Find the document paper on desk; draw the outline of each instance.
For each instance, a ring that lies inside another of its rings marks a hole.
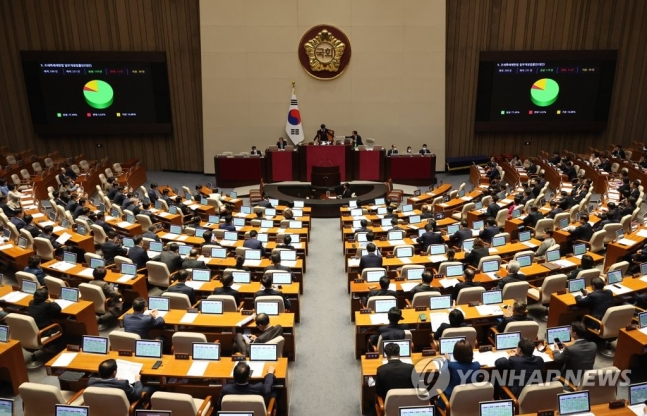
[[[183,323],[193,323],[198,316],[200,314],[196,313],[185,313],[185,315],[181,318],[180,322]]]
[[[619,240],[618,239],[617,243],[622,245],[631,246],[637,243],[637,241],[625,238],[623,238]]]
[[[198,360],[194,361],[193,362],[186,375],[189,376],[194,376],[199,377],[203,376],[208,366],[209,362],[210,361],[196,361]]]
[[[548,354],[544,352],[540,352],[540,351],[536,349],[533,351],[533,355],[541,357],[545,363],[550,362],[554,361],[553,360]]]
[[[170,233],[166,233],[161,236],[162,239],[169,239],[173,240],[177,238],[178,236],[178,235]]]
[[[438,313],[430,313],[430,317],[431,327],[432,331],[437,331],[441,324],[445,323],[449,324],[449,314],[444,312],[440,312]]]
[[[15,247],[11,244],[5,244],[0,246],[0,250],[12,249],[10,248]]]
[[[620,284],[618,284],[619,288],[614,286],[615,285],[609,285],[605,286],[605,289],[607,289],[611,291],[616,295],[620,295],[632,292],[632,289]]]
[[[94,269],[90,268],[86,268],[77,274],[77,275],[85,277],[93,278],[93,273]]]
[[[503,313],[501,309],[498,305],[480,305],[475,307],[481,316],[496,315],[502,315]]]
[[[506,358],[510,357],[507,351],[489,351],[487,352],[474,352],[473,360],[478,361],[481,366],[494,367],[496,360],[500,358]]]
[[[643,410],[645,407],[645,405],[643,404],[638,404],[629,406],[628,407],[635,415],[640,416],[644,416],[644,414],[645,414]]]
[[[60,306],[61,310],[63,310],[74,303],[74,302],[62,299],[55,299],[54,302],[58,304]]]
[[[78,354],[77,352],[63,352],[52,365],[52,367],[67,367],[74,359]]]
[[[371,314],[370,316],[371,324],[374,325],[389,324],[388,318],[388,314],[386,313],[379,313],[377,314]]]
[[[576,265],[576,264],[568,260],[562,259],[554,261],[551,263],[561,266],[562,268],[575,267]]]
[[[647,327],[639,329],[640,332],[646,335],[647,335]]]
[[[136,380],[135,378],[140,372],[144,364],[123,360],[117,359],[117,371],[116,378],[128,380],[129,384],[133,384]]]
[[[196,281],[186,281],[185,284],[186,285],[194,289],[195,290],[200,290],[203,285],[206,282]]]
[[[66,232],[64,233],[56,239],[56,242],[62,245],[64,245],[72,236]]]
[[[16,303],[26,297],[30,295],[29,294],[21,292],[14,291],[9,293],[1,298],[3,300],[9,303]]]
[[[642,229],[636,233],[636,235],[642,238],[647,238],[647,229]]]
[[[64,261],[59,261],[59,262],[52,264],[50,267],[59,271],[66,271],[77,266],[75,264],[68,263]]]
[[[455,278],[443,278],[439,280],[438,281],[444,289],[445,288],[453,287],[460,282],[459,281],[459,280]]]
[[[418,286],[418,283],[410,283],[406,282],[408,283],[401,283],[400,286],[401,287],[403,291],[407,292],[411,291],[414,287]]]

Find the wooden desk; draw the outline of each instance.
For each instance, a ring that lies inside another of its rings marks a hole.
[[[642,224],[636,231],[625,235],[624,238],[634,241],[636,241],[636,243],[630,246],[622,245],[615,242],[608,243],[604,264],[604,268],[605,270],[613,264],[620,261],[628,254],[637,251],[645,242],[646,238],[642,237],[638,235],[639,232],[644,233],[647,228]]]
[[[20,342],[16,340],[11,339],[6,343],[0,343],[0,377],[11,384],[13,395],[19,395],[19,390],[18,389],[21,384],[29,381],[24,359],[23,352]]]
[[[442,184],[435,189],[431,191],[422,194],[416,197],[408,197],[406,201],[407,204],[413,204],[415,208],[420,208],[421,205],[431,203],[436,197],[444,195],[451,190],[452,186],[451,184]]]
[[[64,351],[46,363],[47,375],[59,376],[65,370],[83,371],[87,373],[97,373],[99,364],[108,358],[124,360],[143,364],[141,372],[143,384],[155,384],[165,391],[189,393],[195,397],[201,397],[212,396],[212,406],[215,407],[223,384],[228,380],[232,380],[232,371],[237,363],[225,357],[218,361],[213,361],[209,363],[205,372],[202,376],[189,376],[187,373],[194,360],[176,360],[172,355],[163,355],[161,359],[162,365],[155,371],[151,366],[158,360],[153,358],[127,357],[120,357],[117,352],[111,351],[106,355],[79,352],[69,365],[62,367],[55,366],[56,362],[60,355],[68,351]],[[284,357],[275,362],[266,362],[262,374],[252,374],[251,378],[256,381],[262,380],[270,366],[275,366],[275,388],[282,389],[281,402],[281,408],[288,411],[289,399],[288,360]],[[177,379],[189,379],[188,383],[179,383]],[[61,388],[66,389],[66,383],[61,381]],[[87,383],[87,374],[83,383]]]
[[[64,229],[55,229],[60,224],[54,224],[55,230],[53,234],[57,236],[61,236],[65,233],[69,234],[71,237],[66,241],[65,245],[69,246],[73,245],[86,252],[95,253],[94,238],[90,234],[90,230],[88,230],[87,235],[81,235],[75,232],[72,228]],[[45,216],[36,218],[32,221],[40,228],[44,226],[40,223],[51,221]]]
[[[119,225],[125,221],[116,218],[112,218],[106,221],[106,222],[114,228],[119,234],[126,235],[130,237],[134,237],[134,236],[143,234],[142,227],[139,223],[130,224],[123,227]]]
[[[26,266],[27,268],[29,256],[30,257],[35,254],[34,250],[30,249],[23,249],[14,244],[13,241],[5,242],[0,245],[3,246],[11,246],[4,249],[0,250],[0,258],[4,262],[8,263],[16,270],[22,271]]]
[[[469,202],[471,202],[482,194],[481,190],[477,189],[465,195],[465,197],[460,197],[449,200],[449,201],[434,205],[434,212],[460,211],[463,205]]]
[[[616,353],[614,357],[614,365],[621,370],[629,369],[636,366],[635,359],[640,355],[647,354],[647,335],[638,330],[627,331],[626,329],[621,329],[618,335],[616,349]]]
[[[211,269],[222,270],[234,267],[236,263],[235,257],[229,257],[224,259],[209,258],[205,258],[204,261]],[[292,272],[295,277],[297,282],[299,282],[300,293],[304,294],[304,276],[305,272],[303,266],[303,262],[301,259],[297,259],[294,267],[290,267]],[[270,259],[264,258],[258,266],[251,266],[245,265],[253,272],[261,273],[266,267],[273,265]]]
[[[615,409],[609,409],[608,403],[591,406],[591,413],[597,416],[635,416],[635,413],[627,407]],[[536,416],[538,413],[534,413],[530,414],[521,414],[517,416]]]
[[[77,336],[88,335],[99,335],[97,322],[94,310],[94,306],[92,302],[80,300],[80,301],[69,306],[62,310],[62,316],[53,320],[63,326],[65,335],[73,335]],[[33,295],[29,295],[19,301],[11,304],[25,309],[29,306],[29,302],[33,299]],[[12,292],[12,287],[8,286],[0,287],[0,298]]]

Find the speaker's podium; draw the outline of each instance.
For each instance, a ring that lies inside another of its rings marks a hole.
[[[317,186],[313,175],[318,174],[319,170],[314,168],[330,169],[332,167],[337,169],[336,175],[330,175],[334,172],[329,171],[319,177],[322,181],[325,175],[331,182],[334,178],[337,182],[332,186],[336,186],[352,177],[352,147],[349,145],[322,145],[304,144],[299,146],[300,172],[302,182],[311,182],[313,186]]]
[[[329,188],[339,186],[341,182],[341,175],[340,171],[339,166],[312,166],[311,177],[311,185],[314,187],[324,187]]]

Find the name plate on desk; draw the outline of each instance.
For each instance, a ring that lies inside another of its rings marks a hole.
[[[187,308],[187,313],[199,313],[199,310],[196,308]]]
[[[243,355],[232,355],[232,361],[236,362],[241,361],[245,361],[246,359],[247,358]]]
[[[553,409],[549,410],[541,410],[537,412],[537,416],[554,416],[555,414],[555,410],[551,410]]]
[[[244,315],[251,315],[253,314],[253,310],[243,310],[245,309],[241,310],[241,314]]]
[[[437,355],[437,351],[434,349],[423,349],[422,352],[422,356],[435,356]]]
[[[369,352],[365,354],[365,358],[368,359],[378,359],[380,356],[380,354],[376,352]]]
[[[118,350],[118,354],[119,356],[130,357],[134,354],[133,353],[131,350]]]
[[[395,277],[395,279],[393,280],[398,281],[404,281],[405,279],[405,278],[401,276],[399,277]]]
[[[189,354],[187,353],[176,353],[175,355],[175,359],[178,360],[188,360],[189,358]]]
[[[426,311],[427,309],[427,307],[425,306],[416,306],[415,309],[417,311]]]
[[[364,308],[366,309],[360,309],[360,314],[371,314],[372,310],[368,308]]]
[[[566,290],[567,289],[561,289],[557,291],[556,294],[558,295],[562,295],[567,293]]]
[[[480,304],[480,302],[478,301],[473,301],[468,303],[468,306],[473,307],[479,306]]]
[[[609,402],[609,409],[625,408],[625,400],[621,399],[617,400],[614,400]]]
[[[80,345],[68,344],[66,348],[68,350],[66,351],[70,351],[79,352],[80,350]]]
[[[354,279],[354,283],[364,283],[364,280],[362,279]]]
[[[479,352],[487,352],[492,351],[492,346],[487,345],[485,346],[480,346],[479,348]]]
[[[435,273],[434,278],[438,279],[442,279],[444,276],[444,274],[436,274]]]

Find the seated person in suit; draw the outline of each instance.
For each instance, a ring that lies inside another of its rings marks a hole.
[[[346,181],[343,185],[343,189],[342,193],[341,198],[352,198],[353,192],[350,187],[350,184],[347,182]]]
[[[490,244],[494,236],[500,232],[499,228],[494,217],[489,217],[485,220],[486,226],[480,233],[479,238],[484,242]]]
[[[431,220],[425,226],[425,230],[426,232],[416,239],[417,243],[421,244],[421,248],[423,252],[427,252],[430,245],[445,244],[442,236],[439,232],[435,221]]]
[[[593,234],[592,228],[588,221],[589,221],[589,216],[586,214],[581,214],[579,221],[580,225],[576,227],[569,227],[568,230],[570,233],[571,240],[577,240],[590,241]]]
[[[280,252],[279,253],[278,251],[271,254],[271,260],[273,264],[271,266],[267,266],[264,270],[264,272],[274,270],[291,272],[291,268],[289,266],[281,265],[281,261]]]
[[[251,230],[249,233],[249,238],[244,241],[243,246],[243,247],[251,249],[257,249],[261,251],[261,256],[265,256],[266,255],[264,246],[263,246],[262,242],[257,239],[258,232],[255,230]]]
[[[234,297],[236,305],[240,305],[240,295],[238,290],[232,288],[233,282],[233,274],[230,273],[221,278],[222,287],[215,288],[213,294],[220,295],[229,295]]]
[[[361,277],[362,271],[366,268],[378,267],[382,267],[383,262],[382,257],[376,254],[376,245],[373,243],[368,243],[366,247],[368,254],[361,257],[359,265],[359,273]]]
[[[384,215],[384,218],[397,218],[397,214],[394,213],[395,209],[395,207],[390,205],[388,206],[387,207],[387,214]]]
[[[46,285],[44,279],[46,275],[44,271],[41,266],[41,258],[37,255],[33,255],[28,258],[28,263],[27,267],[25,267],[23,271],[35,275],[38,280],[40,285],[42,286]]]
[[[460,229],[453,234],[450,238],[450,243],[455,246],[460,248],[463,244],[464,240],[472,238],[472,232],[466,220],[462,220],[460,223]]]
[[[393,155],[397,155],[399,153],[395,144],[392,144],[391,148],[387,151],[386,156],[389,157]]]
[[[535,257],[543,257],[548,249],[556,244],[556,242],[553,236],[554,233],[552,229],[545,229],[544,231],[543,240],[541,244],[535,253]]]
[[[367,241],[367,245],[375,240],[375,235],[373,231],[371,230],[372,231],[368,231],[366,237]],[[382,256],[381,251],[377,247],[376,245],[376,249],[375,253],[376,255],[381,257]]]
[[[167,267],[170,274],[174,273],[182,268],[182,259],[179,253],[179,245],[176,243],[172,243],[167,246],[167,250],[163,250],[160,254],[152,259],[154,261],[158,261],[164,263]]]
[[[147,230],[147,231],[142,234],[142,237],[151,239],[156,242],[162,242],[162,241],[158,235],[156,234],[157,228],[155,225],[151,225]]]
[[[167,292],[184,294],[188,296],[190,304],[193,305],[196,303],[196,298],[194,289],[191,287],[186,285],[186,281],[189,279],[189,271],[182,269],[177,272],[175,276],[177,279],[177,283],[168,287]]]
[[[41,330],[49,326],[53,323],[53,319],[59,316],[61,312],[61,307],[55,302],[50,301],[48,291],[46,287],[41,287],[34,293],[33,298],[29,303],[26,313],[33,318],[39,330]],[[55,329],[50,329],[44,334],[48,336],[58,331]]]
[[[551,209],[548,214],[546,214],[545,218],[555,219],[555,215],[556,215],[563,212],[564,211],[560,208],[556,200],[551,200],[549,203]]]
[[[468,253],[465,257],[465,262],[472,267],[477,268],[482,257],[489,256],[489,250],[485,246],[484,241],[479,238],[475,238],[472,251]]]
[[[224,223],[220,223],[218,229],[223,229],[227,231],[236,231],[236,227],[232,224],[233,218],[229,215],[228,214],[225,218],[225,222]]]
[[[159,198],[156,191],[158,184],[156,183],[151,183],[148,190],[147,191],[148,197],[152,205],[155,205],[156,202]]]
[[[375,379],[375,393],[384,400],[389,390],[394,389],[413,388],[412,374],[414,373],[414,365],[400,361],[400,348],[398,344],[393,343],[389,343],[384,346],[384,352],[387,356],[388,362],[378,367]]]
[[[429,219],[434,218],[433,211],[433,206],[430,204],[426,204],[421,206],[421,219]]]
[[[395,218],[391,218],[391,222],[392,228],[391,228],[387,231],[400,230],[405,230],[399,226],[399,219],[394,217]]]
[[[25,215],[23,219],[24,219],[25,224],[24,229],[25,230],[31,234],[32,238],[37,238],[40,233],[40,229],[36,226],[33,223],[33,219],[32,215]]]
[[[257,206],[265,208],[272,208],[272,205],[269,200],[269,196],[267,194],[263,194],[263,199],[259,202]]]
[[[260,313],[255,316],[256,328],[260,331],[260,335],[249,335],[246,339],[241,333],[237,333],[234,339],[234,353],[244,354],[245,356],[249,356],[250,350],[249,344],[253,343],[260,344],[266,343],[279,336],[283,336],[283,329],[281,325],[274,326],[270,325],[270,319],[268,315],[264,313]]]
[[[115,231],[111,231],[107,233],[107,239],[101,246],[101,250],[104,258],[107,265],[114,263],[114,258],[117,256],[122,256],[126,254],[126,250],[121,244],[120,237]]]
[[[204,242],[201,242],[201,247],[205,246],[206,245],[212,245],[221,246],[221,244],[215,239],[212,230],[208,230],[204,232],[203,237]]]
[[[410,292],[412,298],[418,293],[428,292],[432,291],[436,292],[440,292],[440,288],[432,287],[431,284],[433,280],[433,275],[430,271],[425,271],[422,275],[422,282],[416,286],[412,288]]]
[[[508,283],[525,282],[526,280],[526,276],[520,272],[520,264],[516,260],[512,260],[508,263],[507,267],[508,275],[497,282],[497,289],[503,289]]]
[[[78,203],[74,209],[72,213],[73,219],[77,218],[81,215],[83,210],[86,206],[87,201],[86,198],[79,198]]]
[[[593,369],[597,353],[597,347],[595,343],[587,340],[588,331],[584,325],[578,321],[574,321],[571,325],[571,334],[572,342],[568,344],[564,343],[561,351],[555,342],[553,344],[553,358],[555,363],[562,366],[561,371],[566,380],[578,386],[579,380],[585,371]]]
[[[532,321],[532,318],[528,317],[527,312],[527,303],[523,300],[516,300],[512,306],[512,310],[508,309],[504,310],[504,316],[498,324],[496,328],[498,332],[503,333],[508,323],[515,322]]]
[[[535,377],[542,372],[544,364],[543,358],[533,355],[535,348],[534,344],[530,339],[524,338],[519,341],[515,354],[508,358],[503,357],[496,360],[494,365],[499,372],[505,372],[507,382],[505,384],[515,397],[519,397],[524,387],[530,383],[532,377],[534,381],[541,381],[541,379],[537,380]],[[495,383],[495,398],[498,397],[499,386]]]
[[[362,304],[367,306],[370,298],[374,296],[390,296],[397,297],[396,291],[389,289],[390,285],[390,280],[387,275],[380,277],[379,283],[380,289],[372,289],[365,298],[362,299]]]
[[[355,233],[366,232],[370,231],[370,229],[368,227],[368,221],[369,220],[364,219],[360,220],[360,227],[356,229],[355,228]]]
[[[111,232],[115,232],[115,229],[105,221],[105,213],[102,211],[100,211],[95,214],[96,216],[96,220],[94,223],[102,228],[106,234],[106,235]]]
[[[100,363],[98,371],[99,377],[90,377],[87,384],[88,387],[102,387],[115,388],[124,391],[130,403],[137,401],[141,396],[144,389],[140,380],[142,379],[140,374],[135,375],[135,382],[131,385],[128,380],[118,379],[117,376],[117,363],[115,359],[107,359]]]
[[[442,369],[449,372],[449,382],[443,393],[449,401],[454,388],[459,385],[463,384],[463,380],[471,380],[474,372],[478,372],[481,366],[479,362],[473,360],[473,347],[470,342],[461,340],[454,345],[453,356],[453,360],[449,361],[447,367]],[[436,406],[442,409],[445,408],[444,402],[440,399],[436,401]]]
[[[280,137],[277,142],[276,145],[278,148],[279,149],[285,149],[288,144],[286,140],[282,137]]]
[[[165,323],[164,318],[158,315],[157,310],[151,310],[150,314],[145,314],[147,307],[146,301],[143,297],[139,297],[134,300],[132,305],[133,313],[123,315],[123,321],[124,331],[126,332],[138,334],[143,339],[151,339],[149,334],[151,329],[160,329],[164,327]]]
[[[429,149],[428,149],[426,144],[423,144],[421,149],[419,150],[419,154],[423,155],[431,153]]]
[[[451,297],[452,297],[452,301],[456,302],[459,293],[462,289],[466,288],[475,287],[479,287],[483,285],[479,282],[474,282],[475,273],[472,269],[466,268],[464,271],[464,281],[456,284],[453,289]]]
[[[467,327],[468,325],[464,321],[464,316],[460,309],[453,309],[449,314],[449,323],[442,323],[434,333],[434,340],[438,340],[442,337],[445,330],[450,328],[454,328]]]
[[[377,333],[370,336],[368,341],[370,346],[374,349],[377,349],[380,336],[382,337],[382,340],[400,340],[405,339],[405,333],[404,331],[408,329],[408,325],[398,323],[403,319],[401,310],[396,307],[392,307],[388,312],[388,318],[389,324],[385,326],[377,327]]]
[[[238,255],[240,256],[236,256],[236,263],[232,268],[237,270],[246,271],[250,271],[250,269],[244,266],[245,259],[243,258],[245,257]],[[285,266],[279,266],[282,267],[287,267]],[[280,258],[279,256],[279,260],[280,262]],[[268,266],[271,267],[273,266]]]
[[[254,298],[265,296],[280,296],[283,298],[285,309],[289,310],[291,306],[289,299],[284,295],[282,291],[275,290],[273,286],[273,276],[270,272],[270,274],[264,274],[261,279],[261,283],[264,288],[254,293]]]
[[[523,220],[523,224],[526,226],[535,227],[537,223],[539,220],[544,218],[543,214],[541,212],[540,213],[537,205],[532,205],[530,208],[530,212]]]
[[[18,232],[26,226],[26,224],[24,220],[24,211],[23,212],[22,209],[16,211],[14,216],[10,218],[10,222],[15,226]]]
[[[42,232],[37,236],[49,240],[53,247],[55,251],[55,255],[61,256],[63,251],[66,246],[61,244],[56,241],[58,237],[53,234],[53,225],[48,225],[42,228]]]
[[[585,289],[582,290],[584,297],[579,295],[575,297],[576,303],[579,308],[589,308],[589,314],[597,319],[601,320],[609,308],[615,306],[615,302],[613,292],[608,289],[604,289],[605,283],[603,279],[599,277],[596,277],[591,280],[591,285],[593,289],[593,292],[589,292]]]
[[[93,280],[88,283],[100,287],[107,301],[106,309],[107,314],[98,317],[98,323],[101,324],[109,320],[117,318],[121,315],[123,308],[123,300],[121,295],[117,288],[104,280],[107,273],[106,269],[103,267],[98,267],[93,270]]]
[[[15,211],[8,206],[7,200],[7,196],[5,195],[1,195],[0,198],[0,207],[2,208],[2,212],[9,218],[11,218],[15,216]]]
[[[143,247],[143,239],[141,235],[133,236],[134,247],[131,247],[128,251],[128,257],[137,267],[137,269],[142,269],[146,267],[146,263],[150,260],[148,256],[147,252]],[[108,263],[107,258],[105,263]],[[172,273],[171,269],[168,271]]]
[[[498,195],[494,194],[491,198],[491,202],[488,206],[485,213],[487,217],[491,217],[496,218],[497,214],[500,209],[502,209],[498,204],[499,199]]]
[[[250,383],[250,367],[246,362],[242,361],[237,363],[233,371],[234,383],[228,383],[223,386],[218,402],[217,410],[221,409],[223,397],[230,394],[239,395],[259,395],[263,397],[266,405],[269,404],[271,397],[276,396],[278,392],[273,392],[273,386],[275,379],[275,366],[269,366],[267,374],[264,377],[262,382]]]
[[[584,270],[588,270],[594,268],[594,262],[593,257],[587,254],[583,254],[581,259],[580,266],[575,269],[570,273],[568,275],[568,280],[571,280],[577,278],[578,274],[582,271]]]
[[[197,260],[200,254],[200,250],[194,248],[189,252],[189,256],[182,262],[181,269],[199,269],[208,270],[209,268],[204,261]]]
[[[292,239],[290,235],[286,235],[283,240],[283,243],[279,244],[276,245],[276,249],[277,248],[293,249],[295,248],[291,245]]]

